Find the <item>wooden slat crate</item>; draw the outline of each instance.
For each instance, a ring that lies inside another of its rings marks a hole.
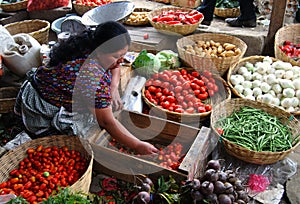
[[[14,106],[16,99],[16,97],[19,91],[19,88],[17,87],[1,87],[0,90],[0,114],[3,113],[8,113],[13,111]]]
[[[201,176],[204,170],[209,152],[208,153],[210,137],[210,128],[202,127],[201,129],[170,121],[140,113],[124,110],[119,113],[118,119],[132,134],[141,139],[147,141],[156,146],[161,146],[165,147],[174,142],[179,142],[184,147],[182,152],[186,154],[178,170],[174,170],[166,168],[153,161],[138,156],[121,153],[118,149],[113,149],[108,145],[112,137],[104,130],[97,130],[89,135],[89,137],[95,156],[94,170],[100,172],[113,176],[126,181],[133,182],[136,175],[145,175],[154,180],[158,179],[162,175],[167,177],[170,175],[177,181],[184,181],[190,173],[197,177]]]

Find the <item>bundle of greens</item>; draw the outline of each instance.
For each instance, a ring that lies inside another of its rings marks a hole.
[[[216,3],[216,7],[219,8],[235,8],[239,7],[239,4],[238,0],[217,0]]]

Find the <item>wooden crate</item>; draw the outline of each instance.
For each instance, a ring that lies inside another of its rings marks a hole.
[[[171,170],[161,166],[158,163],[133,155],[122,153],[108,146],[110,141],[111,137],[105,130],[98,130],[90,135],[91,146],[92,146],[95,156],[94,170],[103,173],[113,176],[126,181],[133,182],[137,175],[145,175],[154,180],[156,180],[162,175],[167,178],[170,174],[176,181],[182,181],[186,179],[189,173],[193,174],[196,178],[203,174],[209,152],[208,151],[211,139],[210,128],[202,127],[201,129],[192,127],[182,124],[135,112],[124,110],[118,115],[118,120],[134,135],[140,139],[148,141],[152,144],[157,145],[166,146],[172,142],[177,142],[181,143],[183,147],[183,151],[186,155],[178,170]]]

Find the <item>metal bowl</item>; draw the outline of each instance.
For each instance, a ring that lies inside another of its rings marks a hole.
[[[133,11],[135,7],[135,6],[132,2],[128,1],[116,1],[118,2],[114,2],[100,6],[99,6],[86,12],[82,17],[82,23],[88,26],[96,26],[107,21],[119,21],[129,16]]]

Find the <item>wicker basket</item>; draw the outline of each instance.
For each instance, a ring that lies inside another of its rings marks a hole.
[[[4,87],[0,88],[0,114],[5,113],[13,112],[14,107],[17,95],[19,91],[19,88],[17,87]]]
[[[24,143],[12,150],[3,155],[0,159],[1,164],[0,171],[0,182],[6,181],[9,177],[9,172],[14,169],[18,168],[18,164],[27,156],[26,150],[29,148],[37,148],[40,144],[44,147],[49,147],[54,146],[61,147],[66,146],[70,149],[75,150],[80,152],[81,154],[89,163],[88,167],[86,171],[79,180],[74,183],[70,188],[71,192],[76,192],[80,191],[84,193],[88,193],[89,192],[92,176],[92,170],[94,154],[91,148],[87,142],[83,141],[77,136],[56,135],[54,136],[46,137],[37,139]]]
[[[195,113],[191,114],[185,113],[179,113],[161,108],[157,106],[148,100],[144,95],[145,87],[144,87],[142,91],[142,97],[145,102],[151,110],[151,112],[155,115],[159,117],[163,117],[167,116],[167,119],[172,121],[184,123],[193,123],[206,120],[210,115],[212,111],[210,111],[203,113]],[[219,88],[219,89],[218,93],[214,95],[214,97],[208,99],[207,102],[211,104],[216,104],[217,104],[223,100],[232,98],[231,97],[231,93],[230,89],[225,80],[219,76],[214,74],[214,78]],[[186,68],[184,68],[188,70],[190,69]],[[213,106],[212,108],[214,108],[214,105]]]
[[[161,23],[153,22],[152,19],[153,17],[161,14],[162,12],[172,10],[179,10],[189,12],[193,10],[188,8],[168,7],[164,7],[162,8],[158,8],[150,12],[148,16],[149,21],[152,26],[157,30],[162,33],[172,35],[187,35],[193,33],[199,26],[199,25],[203,20],[203,18],[198,21],[197,23],[193,24],[187,24],[181,25],[177,24],[174,25]]]
[[[247,63],[245,62],[249,62],[253,64],[254,64],[257,62],[262,62],[265,57],[266,56],[250,56],[241,59],[233,65],[232,65],[228,71],[227,76],[227,82],[233,94],[238,97],[243,98],[243,97],[234,87],[230,81],[230,79],[231,75],[235,74],[241,66],[243,66]],[[300,108],[294,112],[291,112],[291,114],[296,115],[300,115]],[[278,60],[279,59],[271,57],[272,61],[274,62]]]
[[[214,108],[211,115],[211,124],[212,128],[217,135],[221,137],[217,130],[216,124],[219,119],[231,115],[235,111],[239,111],[241,108],[246,106],[256,108],[262,110],[271,115],[280,118],[280,120],[283,124],[287,124],[291,127],[292,135],[295,139],[300,133],[300,126],[299,122],[293,115],[273,106],[247,99],[240,98],[228,99],[230,100],[223,101]],[[231,142],[224,138],[221,138],[221,141],[224,146],[226,151],[231,155],[242,160],[250,163],[259,164],[271,164],[283,159],[290,153],[300,144],[299,140],[295,145],[294,143],[292,148],[286,151],[278,152],[267,152],[265,151],[259,152],[247,149]]]
[[[27,20],[11,23],[4,26],[9,32],[12,36],[13,35],[20,33],[26,33],[30,35],[34,38],[41,44],[48,44],[49,36],[50,24],[48,21],[36,19],[34,20]]]
[[[89,6],[80,4],[76,4],[76,1],[73,1],[72,3],[73,7],[77,14],[81,16],[88,11],[92,9],[98,7],[96,6]]]
[[[232,36],[224,34],[206,33],[196,34],[191,35],[178,39],[176,44],[178,50],[179,56],[183,62],[188,66],[198,69],[206,70],[210,70],[211,72],[218,73],[221,77],[225,74],[232,64],[233,64],[243,57],[247,49],[247,44],[239,38]],[[218,42],[222,44],[225,43],[230,43],[235,45],[242,51],[239,55],[228,57],[203,57],[189,53],[185,51],[185,46],[189,45],[193,45],[200,40],[204,41],[208,41],[213,40],[214,42]]]
[[[146,8],[135,8],[132,14],[128,17],[126,21],[123,22],[127,25],[136,26],[141,26],[148,25],[149,23],[148,15],[151,10]],[[147,16],[148,17],[144,20],[146,21],[136,21],[136,22],[129,20],[131,19],[131,15],[135,15],[133,14],[143,14]]]
[[[294,43],[299,44],[300,42],[300,24],[290,24],[283,27],[282,27],[276,32],[275,37],[274,47],[275,55],[276,58],[281,60],[284,61],[289,62],[293,65],[295,65],[300,66],[300,59],[297,61],[293,59],[288,56],[282,51],[279,48],[279,46],[283,44],[284,41],[290,41]]]
[[[23,0],[23,1],[7,4],[0,4],[0,9],[1,7],[3,11],[10,12],[18,11],[20,10],[27,9],[28,0]]]
[[[215,15],[222,18],[231,18],[236,17],[240,15],[240,8],[219,8],[215,7],[214,11],[214,15]]]

